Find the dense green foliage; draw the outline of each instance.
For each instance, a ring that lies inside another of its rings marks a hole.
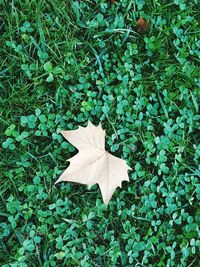
[[[199,96],[200,88],[200,29],[199,18],[200,8],[198,0],[173,0],[169,1],[141,0],[122,0],[115,3],[105,0],[86,1],[36,0],[31,1],[25,0],[0,0],[0,60],[1,64],[0,75],[0,143],[0,176],[0,265],[4,267],[61,266],[92,266],[112,267],[116,266],[179,267],[200,266],[199,258],[200,214],[199,206],[200,194],[200,131]],[[87,186],[64,183],[54,186],[55,181],[67,166],[66,159],[78,152],[59,133],[60,129],[75,129],[79,125],[86,126],[89,118],[96,126],[100,121],[107,133],[106,140],[106,150],[126,160],[133,169],[130,173],[130,182],[123,182],[123,187],[117,189],[107,207],[103,204],[99,189],[97,185],[88,190]],[[137,17],[144,17],[149,23],[149,32],[138,32],[136,26]]]

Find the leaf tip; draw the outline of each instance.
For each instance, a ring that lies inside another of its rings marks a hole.
[[[55,185],[61,181],[59,179],[55,181],[54,184]]]
[[[59,129],[58,134],[61,134],[63,137],[66,131],[62,130],[60,130]]]

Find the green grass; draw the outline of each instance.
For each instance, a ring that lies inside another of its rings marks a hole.
[[[193,0],[155,1],[123,0],[113,4],[109,1],[64,1],[58,0],[12,1],[0,0],[0,137],[0,177],[0,265],[4,267],[61,266],[92,266],[112,267],[116,266],[179,267],[199,266],[200,184],[200,133],[200,44],[199,1]],[[98,185],[88,190],[86,186],[64,183],[54,186],[55,181],[67,166],[66,160],[77,152],[59,133],[60,129],[75,129],[78,125],[85,126],[89,118],[96,126],[100,121],[107,133],[106,140],[106,150],[126,160],[133,170],[130,174],[130,182],[123,182],[122,190],[118,187],[107,208],[103,203]],[[149,23],[149,30],[145,33],[137,32],[136,19],[143,16]]]

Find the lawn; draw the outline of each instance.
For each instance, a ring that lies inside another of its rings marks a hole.
[[[0,266],[5,267],[61,266],[106,267],[196,267],[200,266],[200,228],[200,181],[200,2],[196,0],[123,0],[119,1],[99,0],[72,1],[68,0],[0,0],[0,177]],[[106,131],[106,151],[125,160],[132,169],[129,173],[129,182],[123,182],[121,187],[116,190],[107,206],[103,202],[98,184],[90,188],[85,185],[64,182],[53,185],[69,164],[66,160],[75,155],[78,150],[60,135],[60,130],[73,130],[80,126],[86,127],[89,119],[95,125],[101,124]],[[139,18],[149,24],[144,28],[136,22]]]

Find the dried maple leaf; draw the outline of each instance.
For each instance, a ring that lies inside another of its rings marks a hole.
[[[91,186],[97,183],[99,184],[103,199],[104,203],[107,204],[111,198],[115,190],[118,186],[120,187],[123,180],[129,181],[128,175],[127,171],[131,169],[126,163],[126,161],[112,155],[105,150],[105,132],[100,125],[96,127],[89,121],[87,127],[79,127],[77,130],[61,131],[61,134],[74,146],[79,150],[78,154],[68,160],[70,163],[69,167],[66,169],[56,182],[66,181],[79,183],[84,184]]]

